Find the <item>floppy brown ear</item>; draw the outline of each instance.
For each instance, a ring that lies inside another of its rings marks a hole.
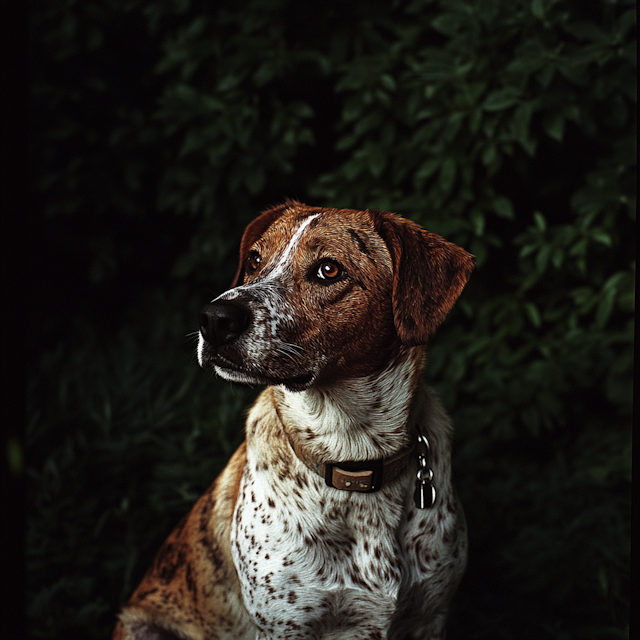
[[[250,248],[277,219],[283,215],[286,210],[292,206],[305,206],[300,203],[288,200],[283,204],[268,210],[262,213],[249,224],[245,230],[241,242],[239,256],[239,264],[238,269],[232,283],[231,288],[237,287],[243,284],[245,272],[244,270],[246,261]]]
[[[404,345],[413,346],[426,344],[453,306],[467,282],[475,265],[473,256],[454,244],[408,220],[387,212],[371,211],[375,228],[387,245],[393,264],[393,284],[392,295],[395,329]]]

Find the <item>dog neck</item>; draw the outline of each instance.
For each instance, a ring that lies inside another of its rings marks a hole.
[[[392,365],[379,374],[360,378],[341,380],[333,384],[295,392],[279,387],[279,412],[288,437],[299,444],[312,456],[323,461],[380,459],[395,456],[408,445],[410,438],[410,419],[415,393],[419,384],[424,360],[422,347],[404,349]]]

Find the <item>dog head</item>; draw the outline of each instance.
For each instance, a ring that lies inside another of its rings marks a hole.
[[[473,257],[464,250],[408,220],[389,212],[324,209],[291,201],[263,213],[248,226],[241,242],[239,267],[232,288],[204,307],[199,316],[200,332],[198,359],[202,367],[212,366],[225,379],[258,384],[283,384],[292,390],[301,390],[326,381],[370,375],[387,367],[399,349],[426,344],[458,298],[474,267]]]

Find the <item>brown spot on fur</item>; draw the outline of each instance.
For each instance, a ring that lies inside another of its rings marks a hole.
[[[167,541],[160,549],[153,563],[153,572],[162,582],[167,583],[171,582],[179,568],[185,563],[185,549],[182,543],[175,543]]]
[[[370,256],[370,253],[367,247],[365,242],[355,230],[349,228],[349,233],[354,240],[355,240],[359,250],[367,256]]]

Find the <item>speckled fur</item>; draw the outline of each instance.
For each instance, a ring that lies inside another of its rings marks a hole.
[[[236,286],[218,299],[240,300],[252,310],[252,325],[226,350],[214,348],[200,337],[198,360],[230,380],[271,385],[259,397],[247,419],[246,440],[213,485],[169,537],[121,615],[114,640],[288,639],[293,640],[436,640],[443,637],[448,606],[466,565],[465,519],[452,487],[450,473],[450,421],[432,391],[421,383],[425,344],[458,297],[474,265],[466,252],[392,213],[312,208],[289,202],[260,216],[244,233]],[[375,493],[346,492],[331,488],[295,456],[287,438],[292,436],[317,457],[327,461],[372,459],[393,456],[415,436],[415,425],[429,438],[437,499],[433,508],[418,511],[412,502],[417,461]],[[313,278],[317,265],[328,258],[342,265],[343,277],[328,285]],[[261,256],[260,268],[249,273],[245,267],[250,250]]]

